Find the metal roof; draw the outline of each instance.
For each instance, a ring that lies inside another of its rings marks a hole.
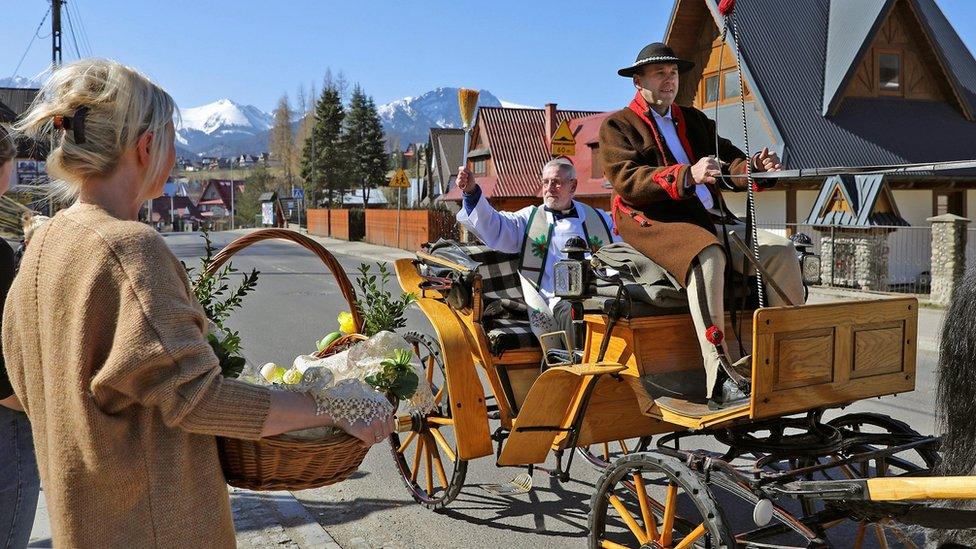
[[[898,212],[892,196],[887,188],[882,174],[872,174],[870,175],[854,175],[832,176],[825,181],[805,223],[817,226],[831,225],[858,228],[867,228],[881,226],[909,226],[908,222],[903,219]],[[838,190],[851,208],[851,212],[839,211],[822,212],[828,203]],[[878,199],[884,195],[894,212],[875,212]]]
[[[753,0],[738,3],[735,10],[745,63],[754,80],[754,91],[784,140],[784,159],[790,167],[814,167],[876,165],[971,158],[973,150],[965,144],[976,141],[976,123],[968,122],[958,110],[943,102],[883,98],[845,99],[834,116],[823,116],[824,83],[832,3],[855,0],[807,0],[803,2],[783,2],[779,0]],[[933,32],[929,35],[950,62],[950,72],[961,73],[955,77],[976,91],[976,62],[931,0],[904,0],[914,2]]]
[[[967,47],[956,32],[934,0],[913,0],[921,16],[922,22],[931,37],[936,48],[942,56],[946,64],[950,67],[950,77],[955,78],[956,84],[955,89],[969,106],[972,113],[976,113],[976,61]]]
[[[882,19],[880,15],[887,12],[894,0],[830,0],[827,35],[824,80],[823,106],[822,114],[827,115],[830,108],[842,95],[843,85],[856,67],[856,63],[867,49]]]
[[[498,182],[486,196],[490,197],[532,197],[537,195],[541,168],[551,157],[548,138],[545,134],[545,110],[534,109],[491,107],[479,107],[477,125],[483,126],[491,152],[491,157],[497,176]],[[599,113],[588,111],[556,110],[556,123],[571,119],[583,117]]]

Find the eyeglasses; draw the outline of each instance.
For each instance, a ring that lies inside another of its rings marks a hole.
[[[572,182],[572,180],[552,179],[542,179],[541,182],[543,188],[563,188],[569,186]]]

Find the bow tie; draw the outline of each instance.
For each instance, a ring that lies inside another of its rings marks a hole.
[[[545,205],[544,210],[553,214],[554,220],[558,220],[568,218],[574,218],[578,217],[575,206],[571,206],[568,210],[562,211],[552,209]]]

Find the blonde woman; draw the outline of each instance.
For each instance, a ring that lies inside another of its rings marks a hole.
[[[34,519],[39,490],[39,482],[30,423],[11,386],[3,363],[0,359],[0,548],[22,548],[27,546]],[[16,152],[14,140],[6,129],[0,124],[0,195],[8,190]],[[5,240],[0,239],[0,308],[9,289],[15,273],[15,254]]]
[[[339,424],[327,414],[317,415],[315,401],[308,395],[280,392],[220,377],[218,363],[203,335],[208,323],[199,304],[193,298],[183,268],[156,231],[136,221],[140,203],[159,194],[175,160],[172,97],[133,69],[108,60],[82,60],[55,71],[17,127],[29,135],[41,136],[56,132],[46,170],[78,197],[72,206],[58,213],[34,233],[11,291],[3,324],[4,352],[12,383],[33,425],[37,456],[56,547],[234,547],[235,539],[227,490],[218,461],[214,435],[253,439],[307,427],[337,425],[369,445],[384,439],[393,429],[392,419],[366,424]]]

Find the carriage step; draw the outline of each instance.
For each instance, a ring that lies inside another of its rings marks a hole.
[[[511,480],[502,484],[482,484],[481,488],[494,495],[501,496],[507,496],[523,494],[529,492],[532,488],[532,477],[527,473],[519,473]]]

